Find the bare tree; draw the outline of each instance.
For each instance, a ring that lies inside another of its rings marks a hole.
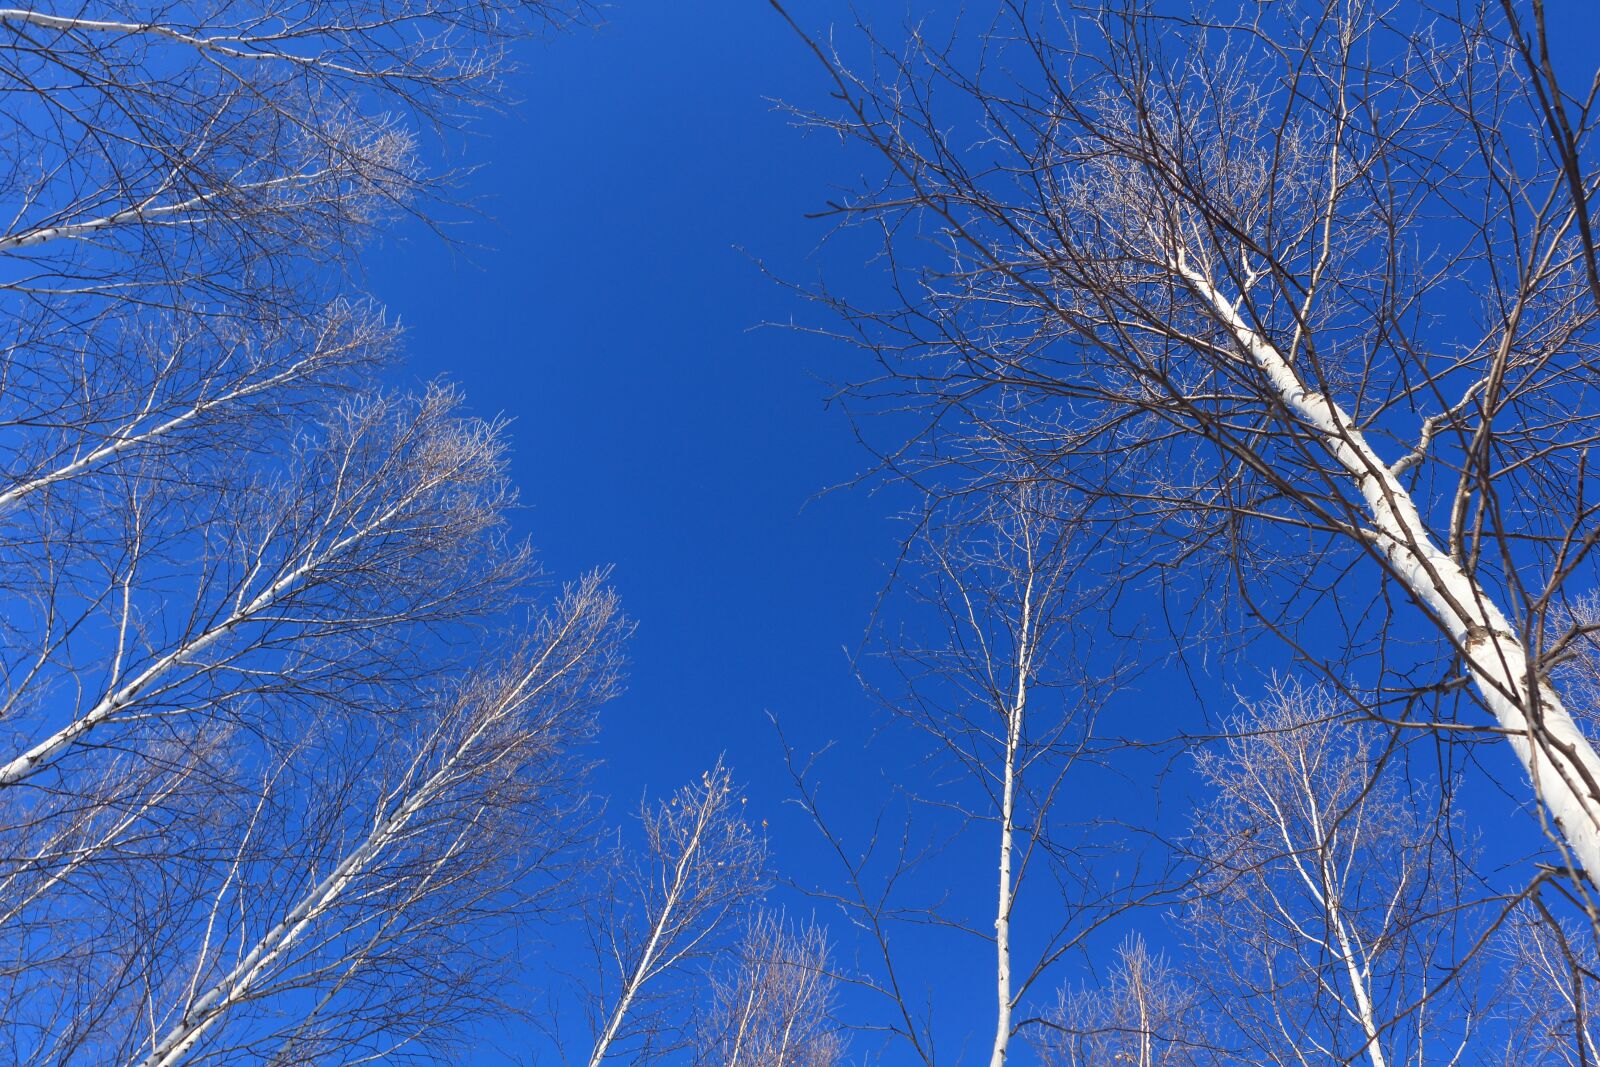
[[[813,924],[795,928],[780,914],[761,912],[752,916],[724,974],[711,976],[707,1000],[695,1025],[694,1062],[710,1067],[834,1067],[843,1063],[845,1042],[833,1017],[837,984],[825,930]]]
[[[511,942],[487,933],[540,905],[558,878],[564,848],[583,824],[570,749],[590,734],[590,710],[614,690],[622,623],[598,579],[575,586],[525,638],[504,634],[532,597],[528,550],[502,533],[509,491],[498,427],[460,416],[454,392],[438,387],[419,397],[334,397],[274,461],[254,456],[247,438],[229,466],[162,454],[119,459],[109,468],[37,490],[18,501],[3,550],[8,631],[0,794],[0,941],[6,961],[0,1014],[16,1063],[304,1062],[440,1055],[460,1027],[502,996]]]
[[[417,145],[425,123],[441,133],[461,123],[462,109],[494,100],[508,42],[536,24],[563,21],[579,7],[554,0],[449,0],[443,3],[222,0],[187,6],[110,3],[77,10],[0,9],[0,63],[8,104],[0,121],[0,192],[9,209],[0,227],[0,365],[8,385],[3,425],[21,430],[3,446],[25,453],[6,467],[5,500],[160,442],[201,452],[229,411],[291,405],[309,385],[332,386],[383,354],[387,332],[376,311],[348,298],[345,281],[362,242],[399,209],[426,218],[443,186],[425,172]]]
[[[795,882],[847,914],[876,962],[851,978],[877,993],[886,1012],[861,1027],[896,1034],[922,1063],[935,1063],[945,1037],[933,1031],[936,992],[919,982],[897,935],[955,934],[982,941],[992,956],[994,1025],[986,1044],[991,1065],[1004,1064],[1019,1033],[1043,1022],[1043,1006],[1028,1008],[1069,957],[1109,922],[1133,907],[1167,899],[1172,871],[1163,855],[1151,869],[1134,828],[1072,787],[1072,773],[1097,765],[1118,739],[1096,736],[1097,713],[1122,680],[1114,642],[1090,636],[1104,622],[1093,606],[1104,585],[1087,569],[1081,499],[1025,468],[987,461],[979,447],[967,459],[984,476],[945,495],[930,495],[908,540],[873,643],[860,661],[861,679],[888,713],[888,728],[875,742],[914,761],[916,777],[896,776],[895,799],[876,817],[864,842],[822,808],[813,764],[787,758],[800,803],[840,864],[840,880],[809,875]],[[992,856],[991,911],[974,914],[969,904],[983,855]]]
[[[1134,935],[1117,948],[1113,966],[1104,985],[1063,993],[1038,1041],[1042,1060],[1051,1067],[1088,1067],[1127,1064],[1133,1067],[1179,1067],[1210,1062],[1199,996],[1189,979],[1160,955],[1150,952],[1142,938]]]
[[[3,932],[12,945],[81,930],[77,945],[52,960],[33,950],[8,977],[7,1029],[25,1039],[14,1046],[15,1062],[157,1065],[215,1062],[342,1062],[370,1056],[433,1057],[452,1048],[460,1027],[496,1003],[508,961],[482,940],[497,923],[509,923],[558,883],[549,862],[579,829],[568,749],[591,731],[591,710],[616,684],[618,620],[613,596],[592,578],[570,588],[519,647],[483,671],[441,681],[384,721],[321,716],[307,737],[233,769],[225,794],[208,787],[197,799],[211,807],[181,855],[172,852],[184,829],[143,825],[104,827],[117,847],[108,855],[73,853],[53,870],[7,871],[7,901],[21,898]],[[156,798],[168,820],[179,813],[163,795]]]
[[[84,295],[160,308],[196,298],[237,306],[248,280],[251,301],[295,303],[307,260],[338,267],[358,234],[390,207],[403,204],[425,180],[416,158],[416,119],[454,127],[463,108],[493,100],[509,42],[538,23],[566,21],[582,4],[547,0],[452,0],[424,5],[395,0],[223,0],[177,7],[112,1],[87,10],[0,9],[0,67],[7,75],[5,201],[12,206],[0,243],[9,268],[2,288],[41,307],[81,306]]]
[[[1071,645],[1074,617],[1093,596],[1076,574],[1085,554],[1078,544],[1074,502],[1054,485],[1030,480],[1023,473],[933,504],[919,523],[904,581],[914,586],[910,614],[922,607],[930,617],[925,626],[909,621],[885,653],[893,666],[899,690],[879,694],[890,713],[925,734],[940,757],[952,762],[976,785],[977,805],[955,796],[923,799],[952,804],[968,819],[993,826],[997,876],[996,904],[992,924],[995,959],[996,1025],[990,1048],[990,1067],[1002,1066],[1017,1028],[1014,1018],[1018,1004],[1097,920],[1094,908],[1107,900],[1050,900],[1039,907],[1059,910],[1059,924],[1036,944],[1021,948],[1014,943],[1012,918],[1031,866],[1059,864],[1064,858],[1052,837],[1055,804],[1067,802],[1066,776],[1078,758],[1091,753],[1093,711],[1104,687],[1086,677],[1092,668]]]
[[[1040,473],[1096,496],[1132,580],[1155,574],[1192,605],[1188,617],[1250,622],[1282,637],[1367,712],[1452,736],[1473,730],[1504,738],[1523,767],[1555,843],[1574,869],[1600,869],[1600,759],[1550,675],[1579,630],[1545,625],[1596,581],[1588,451],[1595,437],[1595,300],[1571,168],[1588,157],[1595,113],[1585,103],[1581,123],[1544,123],[1552,83],[1531,73],[1505,5],[1393,7],[1353,0],[1331,5],[1226,5],[1204,16],[1161,5],[1108,5],[1087,12],[1009,4],[980,38],[941,46],[918,32],[905,49],[875,46],[873,74],[854,76],[841,57],[816,45],[843,106],[816,120],[881,156],[884,180],[833,206],[841,220],[880,226],[898,299],[881,312],[824,294],[879,357],[886,373],[858,391],[871,400],[932,410],[924,462],[939,462],[948,430],[1002,437]],[[1205,566],[1237,595],[1221,609],[1193,574]],[[1470,693],[1487,718],[1458,720],[1449,701]],[[1437,643],[1416,648],[1413,619],[1428,624]]]
[[[501,473],[501,443],[493,427],[457,416],[453,394],[437,389],[424,398],[344,402],[296,441],[277,465],[255,463],[237,472],[192,467],[193,484],[104,475],[34,494],[14,520],[4,552],[8,626],[0,807],[6,851],[0,865],[0,938],[13,969],[4,1018],[17,1024],[45,1010],[65,1015],[55,1036],[72,1043],[103,1040],[100,1025],[127,1026],[108,1007],[123,998],[100,983],[155,983],[171,961],[159,942],[180,945],[214,923],[192,909],[193,899],[240,890],[231,867],[248,859],[258,818],[303,807],[308,794],[329,805],[323,827],[276,840],[291,870],[313,870],[319,833],[344,834],[359,811],[361,791],[318,781],[318,775],[394,757],[374,745],[387,737],[400,753],[437,685],[475,665],[442,642],[451,634],[499,644],[486,628],[503,600],[525,597],[527,553],[500,534],[508,491]],[[72,1062],[67,1050],[20,1040],[18,1062]],[[60,958],[45,945],[78,943]],[[75,506],[53,505],[67,491]],[[243,797],[270,806],[259,813]]]
[[[18,740],[0,765],[0,790],[35,779],[78,751],[102,751],[114,736],[152,731],[168,737],[189,716],[242,718],[276,705],[251,698],[308,691],[322,695],[348,684],[343,698],[359,707],[375,682],[424,670],[413,644],[423,627],[450,623],[511,594],[528,573],[525,548],[501,544],[502,511],[512,498],[501,473],[504,450],[494,426],[456,416],[457,397],[444,388],[418,399],[377,399],[342,405],[290,447],[280,470],[258,466],[239,479],[219,471],[201,493],[171,494],[117,477],[89,485],[84,522],[99,525],[104,539],[96,548],[116,552],[77,581],[80,546],[71,511],[42,502],[32,543],[13,557],[14,623],[31,622],[32,645],[17,644],[6,719]],[[73,680],[73,696],[56,690],[65,678]]]
[[[571,9],[536,2],[223,3],[0,11],[0,194],[9,208],[0,228],[0,1040],[0,1058],[15,1064],[337,1063],[449,1056],[462,1026],[502,999],[513,941],[492,934],[555,901],[570,840],[584,824],[577,745],[591,734],[593,708],[616,689],[623,624],[600,578],[585,579],[546,605],[528,548],[505,532],[511,506],[502,426],[464,415],[460,396],[442,384],[407,395],[378,387],[397,334],[348,284],[362,243],[400,209],[428,218],[443,187],[425,174],[418,143],[457,126],[466,107],[492,101],[510,40]]]
[[[638,1061],[665,1054],[685,1041],[682,1019],[674,1016],[683,992],[679,985],[691,965],[704,961],[721,942],[728,919],[765,886],[765,843],[742,816],[745,799],[735,787],[729,771],[719,762],[699,780],[640,812],[644,843],[638,853],[620,845],[612,858],[609,884],[593,896],[588,932],[599,970],[599,983],[591,992],[590,1014],[595,1033],[587,1063],[596,1067],[609,1058],[627,1056]]]
[[[1199,755],[1201,775],[1216,797],[1197,812],[1195,840],[1207,874],[1187,915],[1200,983],[1228,1028],[1221,1041],[1251,1063],[1300,1064],[1308,1057],[1386,1067],[1393,1064],[1459,1063],[1474,1039],[1474,998],[1470,901],[1463,899],[1467,867],[1453,845],[1452,816],[1438,790],[1419,780],[1402,787],[1395,772],[1404,762],[1371,724],[1344,722],[1336,701],[1326,692],[1279,681],[1220,745]]]
[[[1594,1003],[1600,971],[1590,927],[1558,919],[1536,897],[1513,915],[1496,944],[1503,970],[1496,998],[1496,1011],[1509,1025],[1503,1044],[1503,1061],[1486,1054],[1483,1061],[1538,1065],[1573,1065],[1594,1063],[1600,1055],[1600,1041]]]

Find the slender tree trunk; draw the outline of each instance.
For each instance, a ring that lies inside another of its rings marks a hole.
[[[98,218],[36,229],[8,237],[0,237],[0,252],[7,252],[30,247],[59,239],[83,238],[113,227],[127,225],[144,225],[195,211],[226,196],[270,191],[307,185],[324,176],[322,172],[309,172],[244,185],[232,190],[221,190],[165,205],[153,205],[147,202]],[[4,13],[0,11],[0,21],[4,21]]]
[[[1354,998],[1359,1022],[1366,1040],[1367,1054],[1372,1067],[1388,1067],[1385,1056],[1380,1045],[1375,1013],[1365,973],[1358,966],[1348,929],[1340,910],[1339,896],[1335,894],[1327,902],[1330,920]]]
[[[383,821],[273,927],[242,958],[226,975],[187,1005],[179,1019],[141,1062],[141,1067],[174,1067],[183,1062],[201,1038],[224,1018],[232,1007],[248,996],[252,987],[266,971],[298,942],[309,926],[332,906],[402,834],[414,817],[439,795],[465,753],[478,741],[489,721],[467,735],[456,750],[420,787]]]
[[[1140,975],[1140,991],[1138,1000],[1139,1018],[1139,1067],[1154,1067],[1152,1052],[1151,1029],[1145,985],[1145,975]]]
[[[121,430],[111,433],[105,442],[82,453],[59,467],[24,480],[0,493],[0,514],[29,494],[83,474],[133,448],[150,444],[170,436],[213,411],[226,411],[232,405],[307,376],[314,364],[312,356],[298,361],[278,374],[255,381],[249,381],[214,397],[196,400],[188,409],[153,426],[136,429],[137,416]]]
[[[1355,946],[1343,913],[1343,893],[1330,851],[1329,829],[1325,826],[1315,783],[1303,778],[1303,784],[1310,807],[1319,858],[1320,886],[1302,872],[1312,890],[1313,895],[1320,900],[1333,934],[1355,1004],[1357,1019],[1365,1039],[1366,1053],[1372,1067],[1389,1067],[1380,1044],[1374,1005],[1369,984],[1370,969],[1357,962]]]
[[[316,577],[317,573],[366,540],[382,534],[436,483],[448,481],[450,471],[441,472],[433,481],[421,485],[357,529],[316,552],[278,578],[247,603],[237,606],[227,617],[156,660],[132,680],[103,697],[93,708],[0,766],[0,789],[14,786],[41,772],[63,751],[134,703],[168,674],[192,664],[196,657],[241,627],[256,620]]]
[[[747,993],[743,1012],[740,1017],[738,1029],[735,1036],[734,1045],[726,1067],[738,1067],[743,1051],[747,1032],[749,1028],[759,987],[759,981],[753,980]]]
[[[685,881],[692,868],[708,819],[717,799],[713,790],[708,788],[705,801],[698,815],[694,832],[675,866],[673,880],[661,912],[653,924],[649,938],[636,966],[627,977],[617,1003],[609,1017],[605,1029],[595,1045],[587,1067],[599,1067],[620,1030],[640,989],[650,977],[656,954],[684,889]]]
[[[996,936],[996,968],[997,1022],[990,1063],[991,1067],[1003,1067],[1006,1061],[1012,1025],[1010,918],[1014,899],[1013,871],[1015,797],[1022,723],[1026,708],[1028,680],[1032,662],[1033,624],[1033,575],[1031,567],[1024,590],[1020,620],[1015,683],[1012,704],[1007,710],[1007,733],[1003,779],[997,910],[995,922]]]

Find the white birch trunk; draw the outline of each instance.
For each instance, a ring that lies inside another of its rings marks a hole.
[[[708,788],[703,806],[698,814],[694,831],[675,867],[673,879],[661,911],[654,922],[644,950],[633,970],[627,977],[617,1003],[610,1015],[605,1028],[595,1045],[588,1062],[588,1067],[599,1067],[620,1030],[639,991],[652,975],[651,968],[684,888],[710,815],[718,799],[714,790]]]
[[[742,1056],[746,1038],[754,1011],[760,979],[756,978],[751,981],[735,1036],[727,1067],[738,1067]]]
[[[232,36],[204,36],[189,34],[152,22],[129,22],[80,18],[56,15],[26,9],[0,8],[0,22],[27,25],[70,33],[96,33],[121,36],[134,35],[149,35],[163,38],[212,54],[240,60],[281,61],[357,77],[370,76],[374,73],[349,66],[297,55],[266,47],[267,38]]]
[[[299,360],[278,374],[240,386],[213,397],[197,401],[186,410],[155,425],[136,430],[131,424],[112,434],[101,444],[80,454],[58,467],[37,475],[0,493],[0,514],[28,495],[78,476],[133,448],[151,444],[170,436],[214,411],[225,410],[231,405],[305,376],[314,361],[309,357]]]
[[[203,194],[167,205],[154,205],[147,201],[97,218],[34,229],[17,234],[0,237],[0,253],[29,248],[55,240],[87,237],[102,231],[122,226],[149,224],[200,209],[227,196],[235,197],[279,189],[308,185],[325,176],[322,172],[293,175],[241,185],[235,189]],[[4,21],[5,12],[0,12],[0,21]]]
[[[197,656],[261,614],[305,583],[319,569],[387,526],[435,484],[430,481],[377,516],[287,572],[247,603],[238,607],[223,620],[153,662],[135,678],[102,697],[93,708],[0,766],[0,789],[16,785],[40,772],[65,750],[130,705],[174,669],[187,665]]]
[[[1012,1010],[1010,920],[1015,895],[1012,871],[1014,847],[1014,817],[1018,754],[1028,692],[1027,686],[1032,664],[1034,575],[1031,558],[1024,588],[1020,619],[1015,684],[1012,703],[1007,710],[1007,734],[1004,758],[997,910],[995,922],[997,1022],[989,1067],[1005,1067],[1012,1027]]]
[[[259,978],[295,946],[312,923],[334,905],[384,851],[401,838],[412,819],[446,790],[479,743],[507,718],[515,715],[582,658],[577,652],[547,673],[551,658],[578,620],[576,611],[560,625],[526,672],[498,696],[472,727],[464,732],[434,770],[381,819],[359,845],[346,854],[333,870],[297,901],[281,919],[247,951],[225,976],[189,1002],[178,1021],[157,1041],[138,1067],[177,1067],[202,1037],[223,1019],[231,1008],[245,998]],[[431,880],[447,863],[460,844],[459,836],[443,856],[435,858],[426,880]],[[419,753],[407,774],[413,773],[424,756]],[[404,794],[399,785],[391,795]]]
[[[1466,657],[1472,680],[1523,766],[1579,869],[1600,875],[1600,810],[1595,789],[1600,780],[1600,758],[1552,687],[1533,676],[1524,650],[1504,612],[1453,558],[1435,544],[1409,494],[1339,405],[1304,384],[1278,349],[1248,325],[1237,310],[1204,274],[1192,268],[1180,251],[1174,267],[1186,284],[1210,307],[1289,411],[1314,433],[1359,490],[1373,525],[1375,541],[1408,591],[1427,608]]]
[[[140,1063],[140,1067],[177,1067],[203,1036],[224,1018],[231,1007],[243,1000],[263,974],[296,945],[308,927],[322,914],[326,912],[404,830],[417,813],[437,796],[463,757],[482,734],[492,717],[466,736],[442,765],[385,819],[321,881],[297,901],[287,914],[252,946],[227,974],[190,1002],[181,1015]]]

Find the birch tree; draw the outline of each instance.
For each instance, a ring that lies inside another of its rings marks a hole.
[[[721,761],[699,779],[641,812],[643,847],[636,853],[620,846],[613,858],[611,878],[604,891],[594,895],[588,933],[600,973],[588,1007],[595,1036],[587,1061],[590,1067],[618,1057],[642,1062],[678,1049],[686,1042],[682,983],[692,967],[705,962],[727,932],[726,925],[740,907],[753,899],[764,885],[765,845],[743,816],[744,800]]]
[[[894,451],[898,467],[939,464],[948,437],[974,431],[1003,438],[1042,472],[1097,498],[1129,580],[1159,579],[1178,608],[1175,635],[1191,644],[1252,625],[1282,638],[1368,713],[1452,738],[1478,731],[1504,740],[1553,847],[1573,870],[1600,869],[1600,759],[1550,672],[1583,629],[1559,624],[1566,602],[1594,587],[1594,508],[1587,457],[1594,436],[1596,295],[1588,280],[1593,96],[1550,98],[1551,77],[1530,68],[1531,38],[1514,36],[1508,14],[1529,22],[1526,4],[1390,7],[1353,0],[1329,5],[1226,5],[1203,17],[1176,3],[1074,9],[1007,7],[977,41],[915,35],[903,49],[869,41],[870,75],[814,42],[841,106],[815,120],[882,159],[881,177],[830,206],[842,224],[873,224],[898,297],[881,308],[823,293],[879,358],[884,374],[859,388],[866,401],[929,411],[927,448]],[[1019,408],[985,401],[1001,393],[1027,398]]]
[[[307,384],[338,382],[337,371],[382,355],[382,316],[349,293],[348,280],[361,245],[401,211],[428,218],[438,209],[448,179],[429,176],[417,138],[459,126],[465,109],[494,101],[509,42],[538,25],[564,21],[575,11],[557,2],[476,0],[439,3],[220,0],[184,6],[113,2],[58,11],[0,7],[0,65],[8,104],[0,121],[0,311],[0,365],[8,384],[6,449],[26,448],[28,464],[7,465],[8,495],[72,473],[82,474],[157,441],[201,451],[225,411],[293,402]]]
[[[1160,955],[1151,952],[1142,938],[1133,935],[1119,946],[1104,984],[1063,993],[1037,1039],[1042,1061],[1050,1067],[1089,1067],[1106,1064],[1136,1067],[1178,1067],[1215,1062],[1198,993],[1190,979]]]
[[[837,983],[825,930],[814,924],[794,927],[780,914],[760,912],[747,921],[742,937],[721,974],[713,974],[694,1029],[694,1062],[708,1067],[835,1067],[843,1063],[845,1043],[834,1015]]]
[[[443,187],[427,175],[418,139],[454,129],[467,107],[492,101],[510,40],[564,11],[553,5],[304,2],[0,10],[0,64],[7,98],[0,138],[0,576],[0,1042],[16,1065],[338,1062],[453,1056],[462,1027],[495,1003],[513,966],[506,929],[552,901],[585,816],[575,747],[591,734],[593,708],[616,690],[623,621],[597,577],[549,597],[526,545],[509,535],[504,427],[469,415],[448,384],[398,392],[379,385],[398,334],[351,284],[362,245],[400,211],[433,216]]]
[[[535,630],[537,649],[496,662],[490,603],[526,595],[527,555],[515,544],[497,548],[505,490],[494,428],[455,416],[453,395],[439,390],[425,398],[348,404],[294,446],[282,469],[140,501],[132,511],[93,514],[103,545],[121,547],[92,570],[73,558],[82,541],[64,537],[30,577],[25,556],[12,555],[9,623],[33,642],[9,647],[6,760],[0,790],[7,858],[0,865],[0,940],[10,961],[3,1012],[20,1063],[169,1063],[245,1055],[270,1063],[274,1041],[336,1062],[377,1043],[393,1055],[436,1053],[497,985],[484,980],[506,962],[459,934],[509,916],[562,868],[544,863],[577,827],[563,754],[588,734],[588,710],[613,688],[618,627],[610,596],[590,581]],[[455,632],[490,650],[485,661],[459,655],[437,639]],[[524,681],[470,680],[526,662]],[[260,1033],[250,1022],[263,1013],[296,1022]]]
[[[361,234],[428,183],[415,150],[419,122],[455,126],[463,108],[493,101],[509,43],[541,24],[566,22],[580,5],[546,0],[450,0],[422,5],[399,0],[234,0],[163,6],[113,0],[60,11],[0,8],[0,59],[10,100],[4,121],[6,222],[0,244],[6,267],[3,289],[16,304],[41,310],[106,302],[158,308],[186,304],[196,315],[215,306],[296,304],[308,262],[339,268]]]
[[[1463,895],[1469,868],[1453,846],[1455,818],[1428,783],[1414,782],[1404,793],[1396,778],[1403,761],[1368,724],[1345,723],[1329,694],[1281,681],[1236,724],[1229,739],[1199,755],[1201,775],[1216,797],[1197,813],[1195,839],[1206,874],[1187,917],[1200,982],[1226,1026],[1219,1043],[1250,1062],[1297,1065],[1311,1058],[1386,1067],[1395,1064],[1459,1064],[1475,1042],[1474,1022],[1484,1013],[1475,1002],[1472,902]]]
[[[306,736],[239,766],[210,768],[195,829],[170,824],[180,812],[168,794],[149,799],[170,825],[157,825],[141,810],[88,827],[115,849],[71,851],[51,865],[8,866],[6,941],[24,950],[46,931],[82,948],[46,955],[33,948],[7,977],[6,1020],[17,1062],[157,1064],[431,1058],[451,1051],[461,1029],[495,1003],[511,962],[481,941],[560,883],[552,857],[569,848],[578,796],[566,752],[591,730],[591,709],[616,686],[618,621],[614,597],[593,577],[570,588],[518,647],[484,669],[409,694],[413,706],[388,709],[389,721],[322,714]]]
[[[52,507],[60,487],[34,494],[12,523],[4,550],[8,627],[0,813],[6,847],[0,867],[0,940],[14,964],[4,1018],[16,1027],[40,1018],[38,1041],[18,1040],[19,1062],[71,1063],[79,1042],[85,1054],[110,1038],[98,1028],[130,1026],[111,1009],[147,982],[151,1011],[167,999],[169,956],[216,923],[192,908],[196,895],[250,911],[270,906],[278,881],[255,882],[263,897],[243,896],[236,867],[252,868],[260,820],[292,813],[314,824],[266,843],[297,873],[317,868],[322,834],[334,848],[360,813],[338,807],[342,797],[357,805],[363,765],[395,758],[361,737],[405,747],[435,687],[476,664],[439,640],[454,632],[493,649],[500,601],[527,596],[527,552],[500,533],[509,491],[501,473],[501,444],[494,427],[458,416],[449,390],[423,396],[340,403],[289,447],[281,462],[230,471],[191,467],[192,484],[101,475],[73,486],[74,507]],[[322,774],[355,775],[355,781],[320,781]],[[566,738],[585,733],[575,718]]]
[[[992,828],[996,875],[994,914],[985,935],[994,945],[995,1025],[989,1052],[990,1067],[1003,1066],[1017,1028],[1016,1007],[1095,921],[1094,908],[1105,900],[1064,900],[1049,892],[1038,907],[1061,913],[1036,944],[1016,945],[1012,925],[1025,879],[1035,865],[1050,867],[1064,858],[1051,841],[1055,805],[1072,806],[1067,776],[1077,758],[1091,750],[1093,709],[1103,694],[1085,676],[1089,668],[1072,649],[1073,616],[1090,597],[1075,573],[1083,558],[1076,539],[1073,501],[1050,484],[1002,474],[992,486],[935,503],[920,524],[905,581],[915,586],[909,599],[932,616],[925,625],[909,623],[892,638],[887,652],[899,688],[879,695],[892,714],[925,734],[938,758],[950,760],[974,785],[977,803],[953,796],[923,798],[932,804],[949,803],[982,826]]]
[[[1539,1065],[1575,1065],[1595,1062],[1600,1049],[1594,998],[1600,966],[1595,954],[1593,936],[1587,925],[1560,919],[1536,899],[1513,914],[1495,948],[1503,969],[1496,997],[1497,1014],[1509,1025],[1501,1047],[1486,1054],[1483,1061]]]
[[[904,758],[907,770],[893,770],[893,799],[871,820],[859,818],[860,797],[849,795],[845,811],[824,810],[815,759],[801,762],[784,741],[796,798],[838,862],[836,878],[809,872],[795,883],[848,916],[872,964],[857,964],[852,980],[875,993],[876,1006],[856,1024],[862,1032],[888,1032],[921,1063],[934,1064],[955,1036],[935,1030],[946,990],[933,988],[921,974],[904,940],[925,937],[921,951],[937,952],[935,937],[981,944],[990,966],[968,969],[956,994],[965,1002],[981,995],[994,1006],[983,1049],[991,1065],[1004,1064],[1022,1031],[1039,1025],[1065,961],[1107,925],[1134,907],[1169,899],[1173,872],[1163,852],[1153,863],[1142,832],[1082,788],[1076,775],[1100,767],[1120,739],[1096,735],[1097,715],[1119,689],[1123,664],[1114,640],[1096,640],[1101,579],[1087,567],[1081,500],[982,443],[962,454],[963,484],[946,494],[932,494],[918,513],[858,672],[888,719],[875,744]]]

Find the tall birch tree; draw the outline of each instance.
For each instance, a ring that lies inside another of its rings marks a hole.
[[[1187,1067],[1216,1062],[1197,990],[1189,976],[1161,955],[1151,952],[1142,938],[1134,935],[1118,946],[1103,984],[1064,991],[1034,1040],[1047,1067],[1091,1067],[1102,1064],[1126,1064],[1130,1067]]]
[[[858,1023],[863,1032],[887,1031],[923,1064],[936,1063],[950,1037],[935,1027],[937,1008],[950,993],[927,984],[903,939],[935,936],[980,947],[989,964],[965,969],[959,995],[966,1001],[981,995],[993,1006],[983,1056],[994,1067],[1006,1063],[1024,1030],[1040,1025],[1066,960],[1127,910],[1167,898],[1171,871],[1164,854],[1150,864],[1145,838],[1078,778],[1099,769],[1119,739],[1097,735],[1097,716],[1124,681],[1116,641],[1098,640],[1100,579],[1087,567],[1082,498],[980,446],[965,454],[963,469],[970,479],[948,494],[932,495],[918,513],[858,672],[888,720],[876,743],[911,765],[897,776],[894,800],[873,820],[869,836],[821,802],[816,765],[787,755],[797,798],[839,864],[837,878],[810,872],[795,882],[848,916],[873,964],[857,966],[856,982],[876,993],[877,1010]]]
[[[725,966],[710,976],[707,995],[693,1027],[693,1062],[704,1067],[837,1067],[844,1063],[845,1042],[835,1015],[838,983],[825,930],[814,924],[794,927],[782,915],[759,911],[747,921],[743,934]]]
[[[912,586],[908,615],[922,608],[931,617],[896,630],[887,653],[899,688],[879,694],[891,713],[926,736],[939,759],[952,761],[974,785],[976,803],[953,796],[924,798],[931,804],[948,803],[994,833],[990,846],[995,859],[994,909],[987,937],[993,941],[995,1024],[988,1054],[991,1067],[1003,1066],[1017,1029],[1017,1006],[1094,920],[1089,914],[1098,900],[1063,900],[1049,892],[1038,907],[1060,913],[1034,944],[1017,944],[1013,922],[1026,878],[1035,866],[1048,867],[1064,859],[1050,839],[1058,820],[1053,808],[1073,804],[1067,776],[1077,758],[1092,748],[1092,721],[1097,693],[1073,647],[1074,615],[1089,598],[1089,590],[1076,584],[1082,560],[1073,500],[1050,484],[1002,474],[992,486],[934,503],[920,523],[905,581]]]
[[[428,220],[443,203],[419,145],[495,98],[511,40],[571,12],[545,3],[263,2],[149,5],[113,3],[0,9],[0,200],[0,720],[0,1045],[16,1065],[343,1062],[451,1057],[463,1027],[495,1003],[513,966],[502,930],[556,899],[572,837],[586,818],[575,749],[592,733],[593,709],[617,689],[624,622],[600,578],[547,594],[526,545],[509,536],[504,427],[469,415],[448,384],[400,392],[380,385],[398,334],[353,284],[363,243],[403,211]]]
[[[1483,1057],[1484,1062],[1569,1067],[1594,1062],[1600,1053],[1600,1020],[1596,1016],[1596,996],[1600,991],[1600,959],[1596,956],[1592,931],[1585,925],[1563,920],[1536,898],[1514,913],[1495,949],[1502,971],[1496,991],[1494,1014],[1507,1030]]]
[[[1541,4],[1393,5],[1347,0],[1323,5],[1092,4],[1088,9],[1009,5],[975,39],[918,33],[902,48],[867,39],[872,73],[857,75],[842,56],[811,41],[841,104],[815,120],[882,160],[879,176],[830,206],[842,224],[872,224],[895,284],[885,307],[823,293],[878,356],[884,373],[859,389],[867,400],[929,411],[926,464],[940,464],[949,435],[977,431],[1005,439],[1042,473],[1097,498],[1130,582],[1158,578],[1174,606],[1174,633],[1190,648],[1245,627],[1278,635],[1367,713],[1451,738],[1478,733],[1503,741],[1550,848],[1574,871],[1600,870],[1600,758],[1551,671],[1587,628],[1571,623],[1565,605],[1597,585],[1589,447],[1595,438],[1597,294],[1591,283],[1594,95],[1563,94],[1526,26],[1547,24]],[[900,470],[916,461],[915,449],[894,451]]]

